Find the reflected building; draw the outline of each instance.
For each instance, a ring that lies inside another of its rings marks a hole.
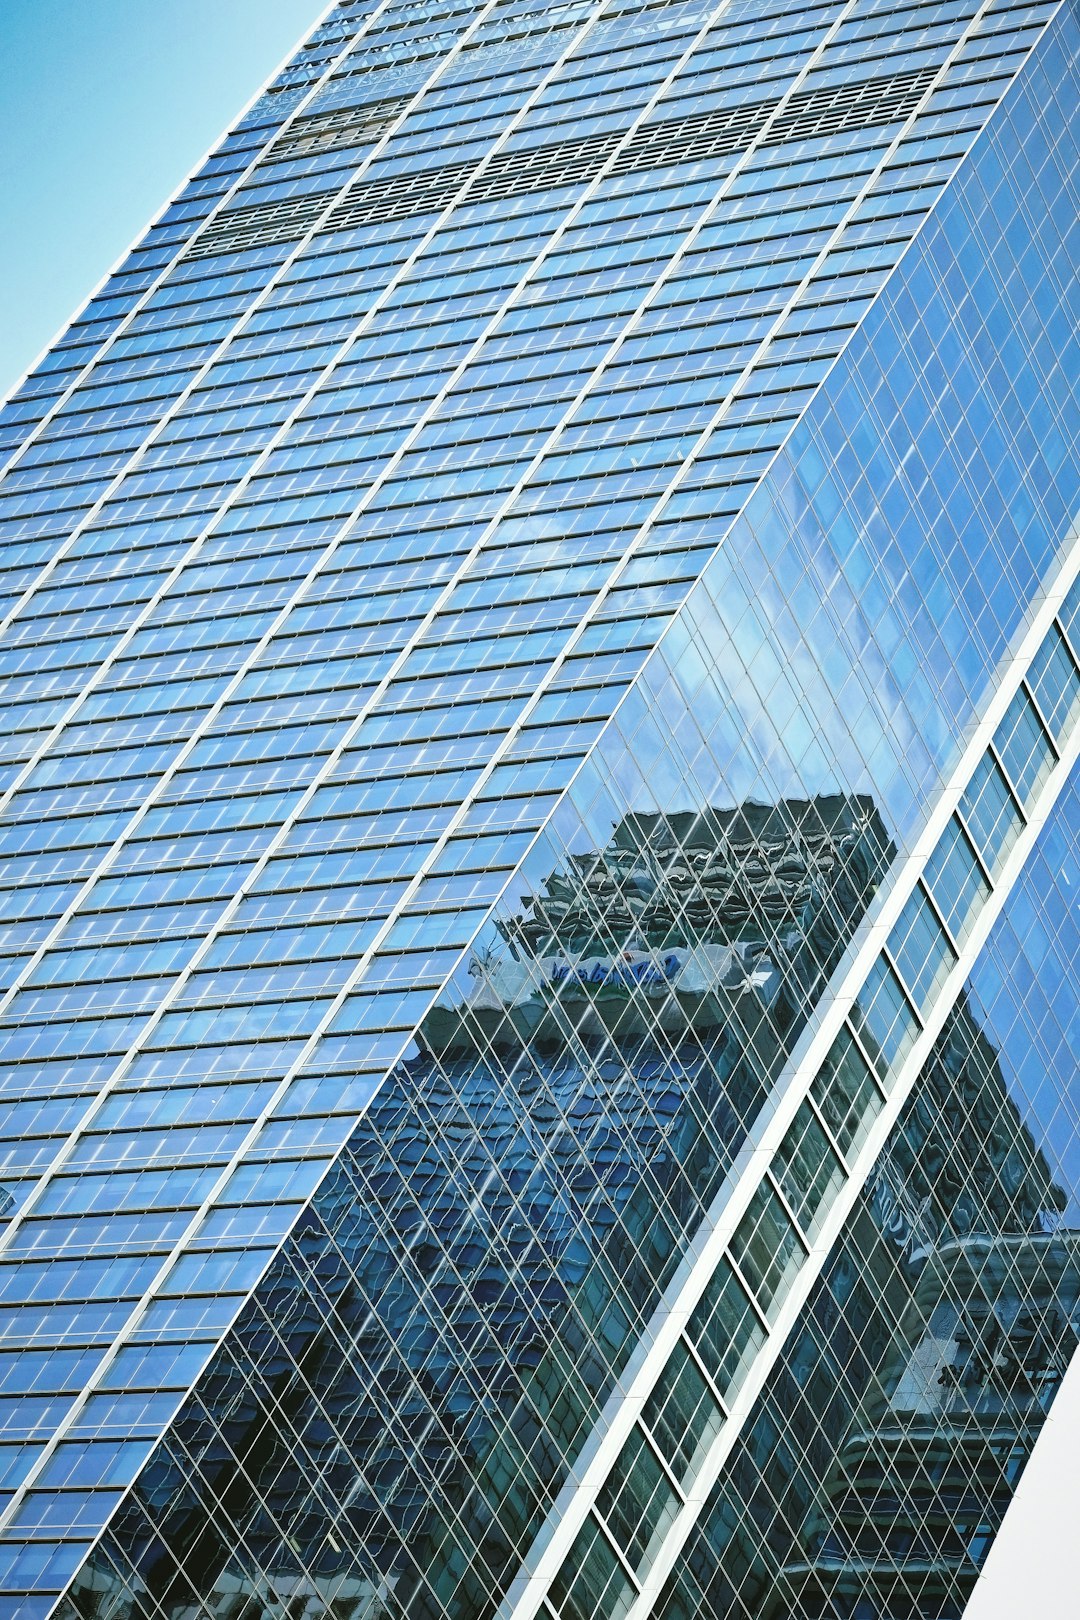
[[[808,1345],[790,1346],[767,1397],[807,1445],[807,1467],[773,1487],[790,1517],[797,1498],[800,1533],[779,1566],[758,1569],[763,1614],[825,1617],[960,1615],[1076,1344],[1080,1313],[1080,1256],[1075,1229],[1061,1222],[1067,1200],[1010,1097],[998,1056],[963,1000],[948,1021],[919,1085],[863,1193],[846,1241],[830,1260],[809,1311],[819,1333],[828,1333],[830,1352],[806,1383]],[[965,1176],[949,1176],[948,1161],[960,1146]]]
[[[281,1589],[303,1588],[296,1558],[322,1565],[325,1602],[340,1571],[362,1558],[365,1574],[352,1610],[337,1596],[340,1611],[386,1613],[465,1613],[479,1601],[480,1579],[512,1575],[516,1546],[551,1498],[568,1452],[579,1444],[760,1110],[768,1079],[814,1003],[888,865],[889,846],[871,805],[837,798],[699,816],[624,820],[606,849],[572,860],[499,928],[504,946],[470,962],[473,982],[458,1005],[435,1008],[422,1029],[422,1052],[399,1074],[413,1101],[373,1099],[370,1131],[359,1133],[293,1233],[294,1257],[275,1265],[262,1285],[263,1309],[240,1320],[237,1360],[223,1378],[217,1403],[233,1415],[207,1454],[205,1418],[183,1409],[128,1518],[128,1534],[147,1543],[136,1589],[147,1603],[184,1615],[183,1570],[195,1563],[222,1614],[243,1580],[221,1518],[198,1507],[183,1482],[208,1470],[212,1495],[225,1493],[233,1532],[250,1539]],[[315,1499],[291,1463],[298,1451],[329,1469]],[[275,1385],[274,1414],[252,1401],[244,1366]],[[333,1314],[299,1307],[315,1282]],[[295,1553],[266,1525],[297,1524]],[[616,951],[632,911],[635,946]],[[448,1536],[449,1504],[460,1527]],[[278,1339],[288,1325],[289,1361]]]
[[[890,1400],[874,1424],[851,1433],[838,1455],[807,1549],[778,1572],[778,1612],[822,1616],[838,1614],[962,1614],[980,1563],[998,1527],[1075,1345],[1078,1283],[1075,1236],[1070,1232],[954,1246],[940,1252],[920,1293],[919,1306],[929,1321]]]
[[[9,744],[0,771],[0,1614],[11,1620],[934,1620],[961,1614],[1080,1331],[1077,1136],[1080,626],[1072,227],[1079,25],[1068,4],[597,0],[595,6],[339,1],[152,225],[0,411],[0,697]]]

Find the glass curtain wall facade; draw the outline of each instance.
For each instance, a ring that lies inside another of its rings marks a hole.
[[[1076,281],[1078,22],[1070,3],[731,0],[342,4],[222,140],[0,412],[1,687],[6,743],[0,778],[0,1613],[12,1620],[714,1620],[946,1620],[960,1615],[1080,1332],[1077,1136],[1080,632]]]

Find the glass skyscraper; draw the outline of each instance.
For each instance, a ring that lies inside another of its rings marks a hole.
[[[1080,1333],[1080,602],[1077,239],[1080,22],[1070,0],[340,0],[171,202],[0,412],[3,981],[0,1089],[0,1618],[46,1620],[950,1620],[961,1615]]]

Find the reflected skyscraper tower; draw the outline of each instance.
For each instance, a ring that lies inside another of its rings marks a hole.
[[[884,0],[427,4],[341,0],[220,143],[0,412],[3,979],[0,1009],[0,1615],[10,1620],[950,1620],[964,1609],[1080,1332],[1077,1136],[1080,632],[1075,233],[1079,22],[1070,4]]]

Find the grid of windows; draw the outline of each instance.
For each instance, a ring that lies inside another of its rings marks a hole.
[[[1059,619],[1031,651],[1028,679],[1021,681],[987,750],[975,759],[967,785],[870,967],[858,963],[836,995],[827,1051],[818,1062],[810,1051],[782,1081],[782,1098],[767,1112],[737,1200],[725,1191],[705,1222],[711,1275],[703,1290],[693,1270],[664,1294],[653,1323],[653,1344],[664,1350],[635,1377],[633,1405],[618,1406],[599,1453],[613,1455],[642,1398],[641,1416],[595,1496],[595,1506],[551,1590],[580,1593],[555,1602],[556,1611],[584,1619],[613,1546],[622,1556],[622,1579],[605,1575],[613,1613],[627,1609],[660,1583],[694,1524],[709,1481],[738,1438],[740,1410],[760,1387],[791,1325],[791,1311],[821,1265],[835,1265],[835,1228],[868,1174],[894,1178],[879,1186],[878,1218],[887,1233],[898,1202],[905,1222],[915,1201],[944,1199],[917,1153],[918,1175],[888,1157],[872,1168],[872,1149],[908,1102],[915,1070],[940,1030],[931,1063],[938,1105],[990,1110],[982,1087],[992,1086],[994,1112],[1003,1111],[1018,1144],[987,1144],[984,1151],[1021,1162],[1036,1188],[1016,1230],[1025,1233],[1058,1213],[1061,1189],[1048,1186],[1045,1156],[1003,1084],[1000,1067],[967,1010],[959,967],[963,945],[978,928],[1002,871],[997,816],[984,827],[978,814],[990,781],[1001,782],[1009,848],[1040,826],[1075,771],[1080,713],[1080,670],[1070,657],[1070,719],[1051,734],[1037,712],[1029,676],[1067,644]],[[670,1533],[652,1535],[631,1554],[602,1505],[634,1492],[643,1430],[665,1466],[667,1482],[652,1506]],[[1002,750],[1020,728],[1046,763],[1039,794],[1019,786],[1031,769],[1001,773]],[[960,1027],[984,1071],[964,1078],[957,1100],[941,1082]],[[971,1192],[992,1197],[996,1218],[1029,1190],[996,1180]],[[978,1563],[972,1558],[957,1577],[965,1595]],[[749,1615],[761,1596],[754,1584],[740,1598]],[[846,1568],[848,1594],[864,1598],[856,1572]],[[534,1588],[518,1606],[518,1613],[537,1613]],[[1064,1367],[1059,1358],[1045,1394],[1051,1393]],[[962,1129],[954,1112],[941,1134]],[[574,1513],[563,1501],[559,1518],[564,1524]],[[714,1252],[724,1231],[730,1233],[722,1255]],[[721,1586],[728,1591],[733,1575],[725,1569]],[[593,1493],[582,1490],[579,1513]]]
[[[938,1145],[989,1206],[1026,1174],[1024,1242],[1048,1211],[1043,1114],[1009,1155],[977,1140],[979,1076],[1004,1120],[1009,1074],[960,984],[1070,763],[1079,691],[1075,590],[1031,629],[1049,590],[1076,572],[1063,551],[1078,509],[1065,231],[1077,25],[1053,0],[851,0],[383,3],[337,5],[0,413],[0,703],[10,744],[0,765],[0,1593],[16,1620],[109,1620],[265,1614],[644,1616],[686,1558],[727,1561],[717,1529],[754,1506],[701,1509],[709,1469],[738,1470],[797,1328],[864,1221],[908,1210],[918,1085],[884,1146],[935,1018],[952,1008],[933,1063],[964,1095]],[[822,1573],[866,1503],[845,1459],[812,1490],[828,1530],[773,1549],[768,1577],[789,1613],[847,1614]],[[720,1211],[731,1217],[692,1307],[660,1354],[655,1325]],[[974,1346],[968,1284],[951,1279],[925,1310],[951,1312]],[[789,1078],[831,1017],[837,1025],[795,1092]],[[883,1454],[877,1416],[842,1443]],[[1013,1338],[1015,1278],[990,1313]],[[766,1156],[759,1144],[782,1094],[788,1116]]]
[[[1057,1000],[1060,978],[1075,980],[1076,920],[1051,899],[1078,872],[1078,805],[1075,779],[1047,819],[1028,869],[1007,900],[808,1301],[654,1610],[668,1620],[715,1614],[824,1617],[913,1612],[959,1617],[1075,1347],[1080,1296],[1076,1223],[1076,1133],[1062,1118],[1066,1075],[1075,1075],[1076,992]],[[948,1173],[972,1136],[981,1143],[982,1173]],[[1026,979],[1022,1002],[1012,989],[1020,963]],[[1010,1166],[1007,1177],[987,1170],[991,1163]]]

